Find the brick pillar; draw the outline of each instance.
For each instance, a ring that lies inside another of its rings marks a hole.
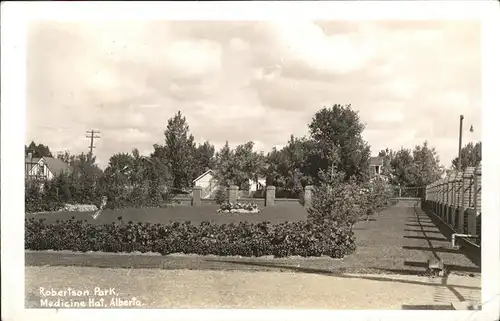
[[[267,186],[266,189],[265,206],[274,206],[275,204],[275,187],[273,186]]]
[[[192,206],[197,206],[201,205],[201,204],[202,186],[195,186],[193,189],[193,195],[192,202]]]
[[[312,202],[312,200],[313,186],[309,185],[305,187],[304,194],[304,206],[307,208],[311,206]]]
[[[239,187],[235,185],[231,185],[228,190],[228,201],[231,203],[235,203],[237,202],[238,194]]]

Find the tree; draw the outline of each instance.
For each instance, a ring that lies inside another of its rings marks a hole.
[[[102,195],[99,194],[98,183],[103,172],[95,163],[96,158],[87,154],[82,153],[76,157],[72,166],[72,171],[68,178],[69,180],[70,190],[73,202],[81,204],[93,204],[97,205],[101,203]]]
[[[413,166],[411,167],[411,171],[414,177],[414,185],[418,187],[425,186],[440,179],[443,172],[443,168],[439,165],[439,157],[436,152],[435,148],[430,148],[425,140],[422,146],[418,145],[414,148],[413,153]]]
[[[162,162],[170,168],[173,180],[173,187],[179,189],[184,189],[192,186],[192,182],[195,177],[196,170],[195,157],[196,148],[193,135],[189,134],[189,127],[185,118],[179,111],[174,117],[168,120],[166,129],[164,133],[165,137],[165,146],[155,145],[155,150],[151,156],[159,157]]]
[[[312,184],[313,180],[312,170],[315,163],[312,154],[313,146],[312,141],[306,138],[296,138],[292,134],[287,144],[283,149],[279,150],[275,148],[266,156],[266,170],[267,184],[277,187],[277,194],[284,194],[291,197],[298,197],[306,185]]]
[[[333,165],[340,171],[345,173],[345,179],[348,180],[353,177],[360,181],[367,179],[369,171],[370,148],[367,143],[363,140],[362,135],[365,126],[361,122],[357,111],[352,110],[351,105],[340,105],[336,104],[329,108],[323,108],[315,114],[312,121],[309,125],[310,133],[311,137],[315,143],[315,153],[318,159],[319,168],[325,170]]]
[[[216,177],[220,185],[227,187],[231,185],[237,185],[242,190],[248,190],[249,186],[249,180],[253,180],[265,172],[265,158],[263,154],[253,151],[254,142],[249,142],[239,145],[233,150],[231,150],[227,141],[216,156]]]
[[[333,221],[340,225],[344,225],[350,229],[363,213],[363,204],[361,200],[362,195],[360,187],[356,182],[354,177],[348,180],[345,179],[345,174],[329,167],[326,171],[321,170],[319,174],[319,184],[315,186],[312,198],[312,206],[308,208],[308,219],[314,222],[320,224],[325,221]]]
[[[394,178],[394,173],[393,173],[391,164],[396,154],[396,152],[395,152],[391,149],[386,148],[385,150],[381,150],[378,155],[378,156],[383,158],[383,164],[381,174],[387,177],[390,181],[391,183]]]
[[[49,147],[42,144],[38,144],[38,146],[33,140],[27,147],[25,144],[25,155],[28,155],[28,153],[32,153],[32,157],[35,158],[49,157],[53,157]]]
[[[231,185],[236,184],[236,178],[232,166],[233,152],[229,146],[227,140],[225,144],[216,155],[215,165],[216,171],[215,176],[219,184],[224,187],[228,187]]]
[[[202,174],[206,171],[214,168],[215,162],[215,147],[207,141],[202,144],[199,144],[196,149],[195,155],[196,169],[195,176],[197,177]]]
[[[478,166],[481,161],[481,154],[482,144],[483,143],[479,142],[475,144],[469,143],[461,149],[461,168],[458,170],[464,171],[468,167],[474,167]],[[452,160],[452,165],[453,169],[457,170],[458,166],[458,157]]]
[[[413,158],[411,150],[402,148],[395,153],[390,163],[391,169],[393,175],[391,183],[395,185],[408,186],[416,186],[415,176],[412,174]]]

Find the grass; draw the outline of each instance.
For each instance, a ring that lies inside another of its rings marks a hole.
[[[112,255],[105,253],[79,254],[64,252],[26,252],[26,265],[38,266],[49,265],[61,265],[138,268],[181,269],[283,271],[326,274],[342,272],[363,273],[403,274],[410,275],[421,274],[426,270],[428,258],[439,256],[452,273],[480,273],[480,268],[472,262],[461,252],[449,249],[450,241],[440,235],[439,228],[429,226],[430,219],[426,214],[411,208],[393,207],[376,215],[373,221],[362,221],[354,226],[357,249],[355,253],[340,260],[323,257],[317,258],[305,258],[297,257],[277,259],[271,257],[251,258],[186,255],[171,255],[167,256],[130,254]],[[287,220],[302,220],[305,216],[305,209],[297,206],[278,206],[266,208],[259,214],[215,214],[216,206],[212,210],[208,207],[179,207],[164,209],[126,210],[103,213],[96,222],[109,222],[118,216],[123,215],[125,220],[143,219],[160,220],[155,222],[167,222],[171,220],[190,220],[194,223],[211,218],[219,223],[237,222],[243,220],[251,221],[266,220],[276,223]],[[46,214],[53,220],[68,214],[59,213],[55,214]]]
[[[131,208],[116,210],[104,210],[99,217],[95,220],[91,217],[89,212],[63,212],[32,214],[26,214],[26,217],[45,218],[47,223],[55,222],[57,220],[66,220],[74,216],[76,220],[86,220],[90,223],[97,224],[104,224],[118,221],[118,217],[122,217],[125,222],[132,221],[137,222],[164,223],[168,223],[172,221],[190,221],[194,224],[198,224],[204,221],[211,221],[218,224],[238,223],[243,221],[252,222],[257,222],[268,221],[275,224],[280,223],[304,220],[307,214],[304,207],[293,204],[281,204],[278,206],[261,208],[261,212],[256,214],[224,213],[217,213],[218,205],[186,206],[182,205],[163,208]]]

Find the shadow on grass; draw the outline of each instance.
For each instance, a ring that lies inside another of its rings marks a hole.
[[[386,277],[355,275],[345,275],[347,269],[343,268],[335,270],[329,270],[308,268],[263,262],[248,262],[228,260],[224,260],[223,263],[230,263],[238,265],[253,266],[265,267],[291,271],[292,272],[298,272],[302,273],[324,275],[347,279],[360,279],[372,281],[409,284],[439,287],[446,287],[446,285],[420,281],[399,279],[395,279]],[[479,287],[469,286],[464,286],[460,285],[455,287],[466,289],[480,289]],[[222,262],[221,260],[213,259],[207,259],[207,261],[218,262]]]
[[[428,228],[434,228],[438,229],[437,228],[434,224],[416,224],[406,223],[408,224],[404,224],[409,227]]]
[[[460,251],[459,251],[455,249],[440,247],[428,247],[410,246],[404,246],[401,248],[408,250],[426,251],[426,252],[430,251],[434,253],[453,253],[460,254]]]
[[[452,272],[474,273],[481,273],[481,268],[479,267],[472,267],[464,266],[449,264],[445,264],[446,267]],[[408,261],[404,261],[404,265],[410,267],[428,268],[428,263],[426,262]]]
[[[419,239],[435,241],[450,241],[446,238],[442,237],[438,237],[422,236],[404,236],[404,238],[413,239]]]
[[[404,229],[405,232],[416,232],[430,234],[437,234],[442,235],[442,233],[438,231],[432,230],[433,231],[429,230],[425,230],[411,229]]]

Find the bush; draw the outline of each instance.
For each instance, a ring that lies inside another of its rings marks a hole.
[[[338,224],[350,227],[359,220],[364,210],[363,207],[363,200],[360,186],[353,180],[345,181],[345,177],[343,173],[337,172],[332,173],[329,169],[328,173],[320,172],[320,180],[319,185],[314,188],[312,199],[312,206],[307,209],[308,213],[308,219],[315,222],[320,223],[326,220],[334,221]]]
[[[100,225],[72,219],[51,224],[45,224],[43,219],[25,219],[25,248],[31,250],[68,250],[82,252],[92,251],[115,252],[153,252],[165,255],[175,253],[228,256],[240,255],[246,257],[272,255],[279,257],[295,255],[300,256],[318,256],[325,255],[335,258],[341,258],[353,252],[355,248],[353,232],[334,222],[325,221],[320,224],[304,221],[272,225],[268,222],[254,224],[246,222],[235,224],[214,225],[209,222],[203,222],[198,226],[190,224],[190,222],[162,224],[123,222]]]
[[[222,203],[218,212],[237,213],[259,213],[259,208],[257,204],[252,202],[246,203],[231,203],[226,201]]]
[[[226,200],[227,202],[227,192],[225,188],[220,188],[215,192],[215,196],[214,197],[217,204],[223,204]]]

